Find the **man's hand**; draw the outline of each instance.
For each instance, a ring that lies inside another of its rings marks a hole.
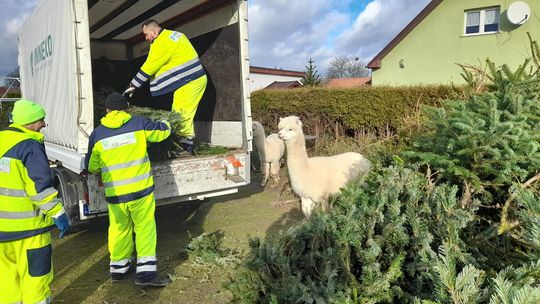
[[[123,92],[123,96],[127,98],[132,98],[134,92],[136,88],[133,86],[129,85],[127,89]]]
[[[66,234],[67,235],[71,227],[71,223],[66,213],[64,211],[64,213],[56,218],[53,217],[54,222],[55,224],[58,228],[60,232],[59,238],[63,238]]]

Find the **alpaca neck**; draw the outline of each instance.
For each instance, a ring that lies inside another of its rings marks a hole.
[[[298,137],[293,141],[286,142],[287,152],[287,164],[289,171],[292,175],[297,176],[295,175],[310,174],[306,172],[307,164],[308,157],[305,144],[304,134],[300,133]]]

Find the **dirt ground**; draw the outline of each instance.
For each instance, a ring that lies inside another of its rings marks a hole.
[[[158,269],[162,275],[169,274],[173,280],[170,285],[162,289],[141,288],[135,285],[133,273],[121,282],[112,284],[108,270],[109,261],[107,245],[107,218],[97,219],[80,231],[69,235],[60,241],[56,236],[53,242],[54,280],[52,285],[53,303],[98,303],[103,304],[144,303],[227,303],[230,299],[230,295],[223,287],[233,269],[215,266],[201,267],[191,262],[184,250],[191,238],[199,235],[204,232],[209,233],[217,232],[223,234],[223,247],[246,252],[250,236],[265,238],[274,236],[302,219],[302,214],[297,208],[286,205],[277,207],[275,203],[278,196],[278,190],[267,185],[266,189],[260,187],[260,175],[255,175],[250,185],[240,188],[239,193],[205,201],[180,203],[160,208],[156,211],[158,238]]]

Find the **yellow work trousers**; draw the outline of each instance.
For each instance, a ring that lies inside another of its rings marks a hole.
[[[6,242],[0,242],[0,303],[50,303],[50,298],[51,292],[49,287],[53,277],[52,261],[51,256],[52,252],[51,237],[50,233],[46,232],[35,236],[19,240]]]
[[[172,110],[179,113],[182,119],[182,128],[178,134],[187,138],[191,138],[195,136],[193,121],[194,123],[194,117],[199,103],[205,91],[207,83],[207,76],[205,75],[192,81],[181,87],[174,92],[173,99]]]
[[[112,204],[108,204],[109,218],[108,245],[110,253],[110,271],[113,278],[117,275],[123,275],[128,271],[131,265],[131,257],[135,246],[137,257],[137,277],[151,278],[157,275],[156,256],[156,248],[157,238],[155,216],[155,199],[153,193],[140,199],[124,203]],[[135,245],[134,242],[133,233],[135,236]]]

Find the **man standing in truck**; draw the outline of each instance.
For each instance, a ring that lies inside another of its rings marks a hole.
[[[123,279],[131,267],[131,258],[135,246],[137,255],[136,274],[135,284],[143,286],[163,287],[170,283],[169,277],[159,278],[157,271],[156,246],[157,241],[156,224],[154,214],[155,208],[154,185],[150,162],[147,152],[147,142],[159,142],[164,140],[171,134],[171,127],[167,121],[158,122],[131,115],[123,110],[128,109],[128,104],[123,95],[115,92],[107,97],[105,103],[107,114],[101,119],[101,123],[91,134],[89,140],[88,153],[85,160],[88,173],[101,173],[105,196],[108,206],[109,223],[108,240],[110,255],[110,270],[112,282],[117,282]],[[133,233],[135,233],[135,245],[133,241]]]
[[[0,203],[0,285],[2,290],[0,294],[0,303],[50,303],[50,287],[53,277],[52,262],[51,257],[52,251],[50,230],[56,225],[60,231],[60,238],[67,234],[71,225],[62,203],[57,197],[58,192],[53,186],[53,180],[43,142],[44,137],[39,131],[46,126],[44,121],[45,113],[43,107],[31,101],[22,99],[14,103],[12,114],[12,124],[0,132]]]
[[[159,96],[170,92],[174,92],[173,96],[172,111],[178,112],[182,119],[182,128],[179,135],[183,137],[181,141],[181,147],[193,155],[196,153],[194,149],[193,139],[195,135],[193,122],[196,111],[207,85],[207,77],[196,51],[184,33],[163,29],[157,21],[151,19],[143,23],[142,28],[145,39],[151,43],[147,59],[133,79],[124,94],[131,95],[135,89],[140,87],[151,78],[150,87],[151,96]]]

